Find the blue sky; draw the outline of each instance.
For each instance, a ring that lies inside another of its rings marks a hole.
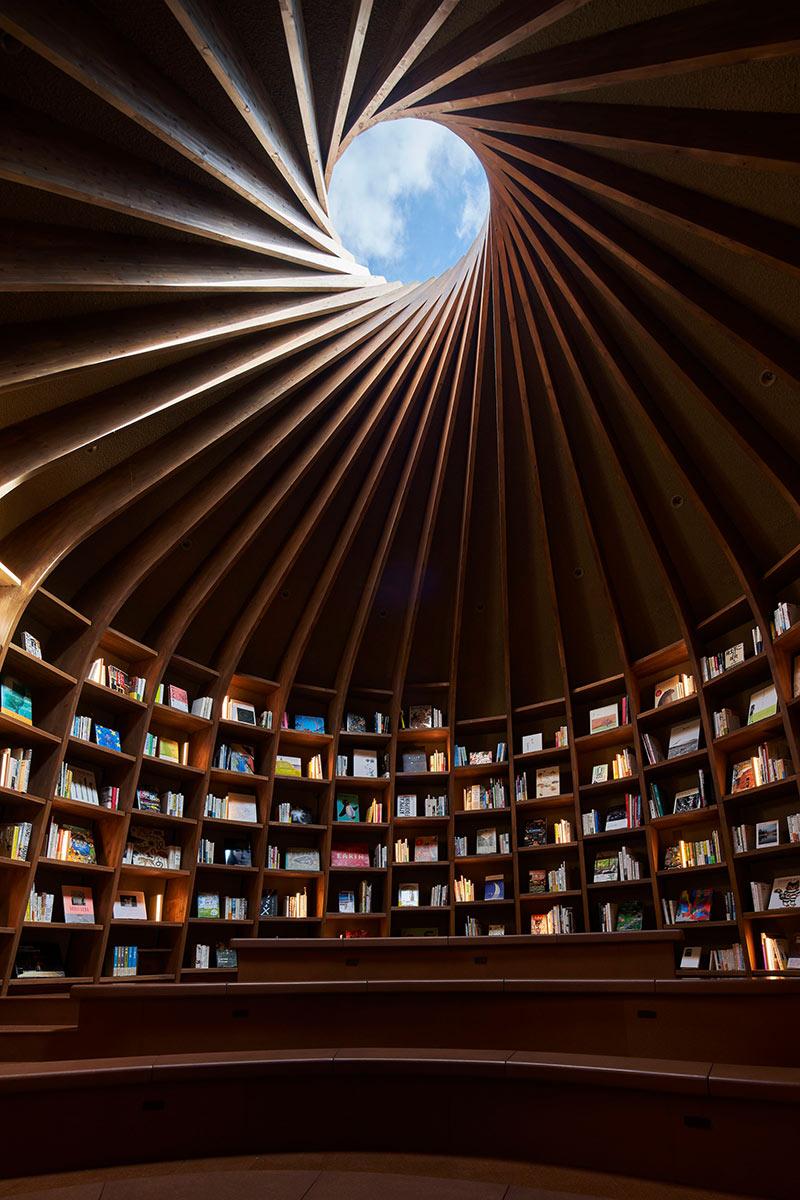
[[[484,171],[474,154],[461,139],[439,124],[417,119],[386,121],[365,131],[348,147],[334,168],[330,191],[331,213],[336,230],[345,247],[375,274],[406,283],[428,279],[449,267],[468,249],[482,225],[488,208],[488,188]]]

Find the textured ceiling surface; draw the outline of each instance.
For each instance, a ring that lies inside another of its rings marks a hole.
[[[340,0],[0,0],[0,285],[2,402],[0,560],[23,580],[0,603],[9,632],[35,588],[48,586],[103,626],[111,624],[159,649],[289,682],[296,677],[326,687],[402,688],[403,680],[457,680],[462,717],[555,697],[689,635],[702,619],[743,594],[763,609],[800,537],[798,356],[800,12],[795,1],[703,0]],[[409,287],[371,277],[340,244],[327,214],[326,184],[340,151],[368,125],[402,115],[438,120],[464,138],[483,162],[492,190],[489,223],[465,258],[444,276]]]

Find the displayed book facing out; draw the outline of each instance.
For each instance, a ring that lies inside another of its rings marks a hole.
[[[5,676],[0,681],[0,711],[3,715],[8,716],[29,725],[33,724],[32,694],[26,686],[11,677]]]

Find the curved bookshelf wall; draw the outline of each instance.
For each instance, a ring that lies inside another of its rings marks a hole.
[[[782,3],[755,22],[746,5],[652,3],[638,26],[613,27],[617,7],[603,3],[441,4],[222,4],[165,0],[140,17],[105,1],[61,24],[56,4],[0,4],[8,120],[0,178],[7,232],[0,247],[0,293],[9,331],[0,349],[0,383],[11,401],[2,447],[3,678],[31,700],[31,724],[3,712],[0,746],[31,751],[28,790],[0,787],[1,823],[31,825],[26,858],[0,857],[0,972],[12,992],[114,977],[116,945],[138,947],[137,979],[177,980],[235,969],[214,951],[240,936],[501,932],[525,934],[556,905],[570,910],[574,932],[605,932],[609,955],[640,917],[645,930],[671,928],[684,893],[711,918],[691,923],[685,940],[708,953],[741,946],[741,971],[766,971],[764,936],[790,942],[800,931],[800,906],[754,909],[752,885],[792,877],[800,861],[787,819],[800,812],[794,604],[800,600],[796,315],[797,233],[792,190],[798,127],[791,105],[799,17]],[[402,287],[371,276],[339,245],[327,215],[326,181],[341,149],[368,124],[402,114],[443,121],[471,144],[490,178],[488,225],[464,259],[438,280]],[[91,826],[97,862],[63,860],[50,837],[51,826]],[[783,777],[737,791],[732,772],[768,743]],[[65,977],[18,977],[14,964],[56,945]],[[65,922],[62,888],[92,890],[93,920]],[[127,861],[131,840],[180,848],[166,866]],[[694,677],[695,692],[657,706],[656,686],[677,674]],[[699,745],[665,759],[672,727],[694,722]],[[633,879],[594,878],[623,848],[639,868]],[[25,921],[30,890],[55,897],[51,922]],[[116,808],[82,802],[80,770],[91,771]],[[139,922],[113,915],[120,896],[143,893],[146,912]],[[138,793],[181,794],[169,813],[138,808]],[[371,913],[339,912],[341,892],[358,896],[370,884]],[[109,665],[144,682],[132,697],[109,687]],[[473,812],[464,795],[471,788],[504,797],[504,806]],[[724,671],[704,681],[702,660],[742,644]],[[272,718],[272,729],[234,720],[227,699]],[[379,778],[353,777],[353,751],[375,753]],[[246,746],[252,771],[234,772],[219,750]],[[774,685],[762,722],[746,724],[752,697]],[[441,712],[441,727],[411,729],[411,708]],[[674,813],[675,796],[700,785],[705,805]],[[168,702],[173,698],[210,698],[210,712],[182,712]],[[715,863],[689,863],[690,843],[714,843]],[[592,712],[612,706],[620,723],[592,733]],[[728,709],[742,723],[718,736],[715,715]],[[78,769],[74,796],[64,797],[62,763]],[[307,909],[288,917],[284,901],[305,891]],[[275,770],[285,758],[301,761],[299,779]],[[615,780],[610,764],[627,753],[630,773]],[[468,761],[505,744],[503,762]]]

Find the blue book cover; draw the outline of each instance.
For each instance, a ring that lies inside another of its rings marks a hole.
[[[95,724],[95,740],[98,745],[117,751],[121,751],[121,742],[119,732],[115,730]]]
[[[0,686],[0,706],[2,713],[32,725],[32,699],[30,691],[16,680],[6,677]]]
[[[316,716],[296,715],[294,722],[295,730],[317,733],[325,733],[325,721],[324,717]]]

